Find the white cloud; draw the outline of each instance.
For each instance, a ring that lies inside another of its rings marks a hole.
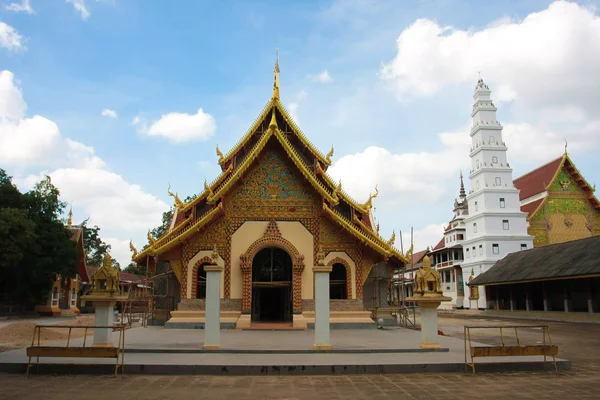
[[[430,250],[434,248],[443,236],[444,232],[445,224],[430,224],[421,229],[413,230],[413,237],[414,249],[413,253],[424,250],[429,246]],[[410,248],[411,242],[411,238],[410,229],[402,231],[403,248],[405,253]],[[396,248],[400,248],[400,242],[398,238],[395,244]]]
[[[129,183],[121,176],[108,170],[103,160],[96,155],[94,149],[81,143],[62,136],[56,123],[41,116],[26,117],[25,112],[27,108],[20,89],[15,82],[12,72],[3,70],[0,74],[0,163],[3,168],[14,166],[25,167],[29,170],[36,169],[35,173],[25,176],[15,176],[14,182],[25,189],[30,188],[45,175],[49,175],[53,183],[61,191],[61,198],[73,201],[75,207],[91,218],[89,223],[101,227],[101,234],[108,236],[107,242],[114,245],[115,258],[123,265],[128,265],[130,256],[125,257],[123,242],[128,242],[129,235],[140,243],[144,242],[145,233],[148,228],[160,224],[162,213],[169,209],[168,205],[154,196],[143,191],[139,185]]]
[[[392,209],[400,205],[432,204],[438,202],[445,194],[445,183],[458,175],[458,171],[462,168],[467,168],[469,164],[468,158],[457,156],[468,151],[461,136],[468,136],[468,130],[449,133],[438,134],[442,145],[436,150],[428,152],[394,154],[386,149],[372,145],[359,153],[343,156],[332,165],[328,171],[335,179],[341,179],[344,190],[359,201],[367,201],[365,197],[377,185],[380,193],[378,204],[387,209]],[[435,149],[434,145],[430,146]]]
[[[524,106],[535,109],[548,108],[561,109],[569,107],[600,116],[600,110],[596,105],[600,100],[600,81],[597,77],[597,70],[600,63],[600,19],[591,8],[564,1],[556,1],[543,11],[529,14],[524,20],[515,22],[508,19],[501,19],[480,30],[461,30],[448,26],[441,26],[429,19],[419,19],[401,33],[397,41],[397,56],[382,67],[382,77],[393,82],[397,95],[404,100],[413,96],[432,96],[445,87],[466,82],[475,82],[479,70],[486,82],[495,88],[497,101],[517,100]]]
[[[107,237],[103,238],[105,243],[111,245],[110,255],[119,262],[122,269],[124,269],[131,261],[131,256],[132,254],[129,247],[129,239],[123,240],[111,237]]]
[[[214,135],[216,128],[216,123],[213,117],[199,108],[196,114],[179,113],[175,112],[162,115],[160,119],[151,123],[148,128],[141,117],[135,117],[131,123],[138,126],[138,132],[146,134],[150,136],[160,136],[165,137],[176,143],[180,143],[190,140],[207,140]]]
[[[104,109],[101,113],[102,116],[113,119],[116,119],[118,116],[115,110],[108,109]]]
[[[23,39],[21,35],[15,30],[15,28],[5,23],[0,21],[0,46],[11,50],[25,49],[24,45],[22,41]]]
[[[87,8],[84,0],[65,0],[66,3],[68,3],[72,4],[76,11],[80,13],[82,19],[85,20],[90,16],[90,13]]]
[[[21,2],[14,2],[9,4],[5,6],[5,9],[16,12],[24,12],[29,14],[33,14],[34,12],[30,4],[30,0],[21,0]]]
[[[310,76],[310,79],[314,82],[324,83],[328,83],[332,81],[332,78],[327,70],[325,70],[319,73],[320,74]]]
[[[12,72],[5,70],[0,73],[0,159],[3,163],[23,166],[28,165],[34,165],[53,168],[64,166],[102,167],[105,163],[95,155],[93,149],[73,140],[61,136],[58,127],[53,121],[38,115],[29,118],[25,117],[27,106]]]

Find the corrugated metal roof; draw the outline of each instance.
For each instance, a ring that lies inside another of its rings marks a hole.
[[[468,284],[472,285],[488,285],[508,283],[515,283],[523,281],[531,281],[600,274],[600,235],[584,239],[555,244],[509,254],[485,272],[481,274]]]

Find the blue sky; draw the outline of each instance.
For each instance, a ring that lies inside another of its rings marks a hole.
[[[335,146],[334,166],[330,170],[358,200],[363,202],[377,183],[381,192],[374,211],[386,238],[393,229],[406,232],[414,225],[418,248],[436,244],[442,234],[441,226],[451,218],[453,201],[458,191],[459,169],[469,169],[469,130],[472,95],[479,70],[492,89],[515,177],[561,155],[566,137],[573,160],[589,181],[600,183],[598,148],[600,136],[600,79],[595,71],[600,63],[600,20],[596,8],[599,2],[501,1],[490,2],[439,0],[407,1],[243,1],[29,0],[0,0],[0,138],[0,163],[25,191],[42,173],[49,173],[67,201],[73,201],[76,221],[91,216],[90,222],[99,225],[121,263],[127,263],[127,242],[130,237],[141,248],[147,230],[159,224],[161,214],[172,202],[166,191],[168,184],[183,197],[201,191],[204,179],[212,180],[218,172],[215,144],[226,152],[248,129],[271,95],[275,49],[279,48],[281,96],[306,135],[324,152]]]

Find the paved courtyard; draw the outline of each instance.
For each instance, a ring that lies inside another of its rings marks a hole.
[[[531,372],[482,374],[474,375],[458,373],[434,374],[316,376],[257,376],[239,377],[205,376],[123,376],[116,378],[105,376],[33,376],[29,378],[19,375],[0,375],[0,398],[15,399],[62,399],[66,398],[89,399],[234,399],[374,399],[537,399],[598,399],[600,392],[600,325],[550,322],[553,341],[561,347],[559,356],[572,360],[573,364],[572,370],[563,372],[558,376],[548,372]],[[445,334],[461,338],[463,325],[528,324],[537,324],[541,322],[459,317],[440,317],[440,328]],[[476,334],[474,340],[493,343],[496,339],[486,334]],[[530,339],[535,339],[535,332],[531,332]]]

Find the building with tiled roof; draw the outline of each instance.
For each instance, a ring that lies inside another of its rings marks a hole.
[[[514,180],[515,187],[520,190],[520,197],[521,211],[527,212],[528,233],[534,237],[534,243],[535,247],[581,239],[600,235],[600,203],[594,195],[595,187],[589,184],[575,166],[566,151],[562,156]]]
[[[176,193],[169,192],[174,199],[175,209],[170,229],[162,237],[154,238],[148,233],[148,245],[139,253],[134,249],[133,261],[146,267],[152,275],[170,274],[176,278],[176,287],[168,295],[174,297],[179,306],[172,314],[179,326],[193,326],[203,320],[206,285],[204,266],[216,261],[222,269],[220,295],[227,318],[239,327],[256,322],[275,321],[301,327],[313,323],[315,302],[313,267],[320,261],[333,268],[330,276],[331,320],[352,323],[364,310],[363,304],[372,302],[365,294],[364,286],[374,266],[383,266],[390,279],[393,271],[409,262],[408,256],[394,247],[395,234],[389,239],[382,238],[372,216],[372,202],[378,193],[365,195],[366,202],[362,203],[355,200],[342,189],[342,182],[336,182],[327,172],[334,149],[325,155],[312,144],[295,123],[281,102],[279,90],[279,63],[275,67],[273,92],[270,99],[248,131],[226,155],[216,148],[221,174],[211,183],[205,182],[203,191],[189,202],[182,202]]]

